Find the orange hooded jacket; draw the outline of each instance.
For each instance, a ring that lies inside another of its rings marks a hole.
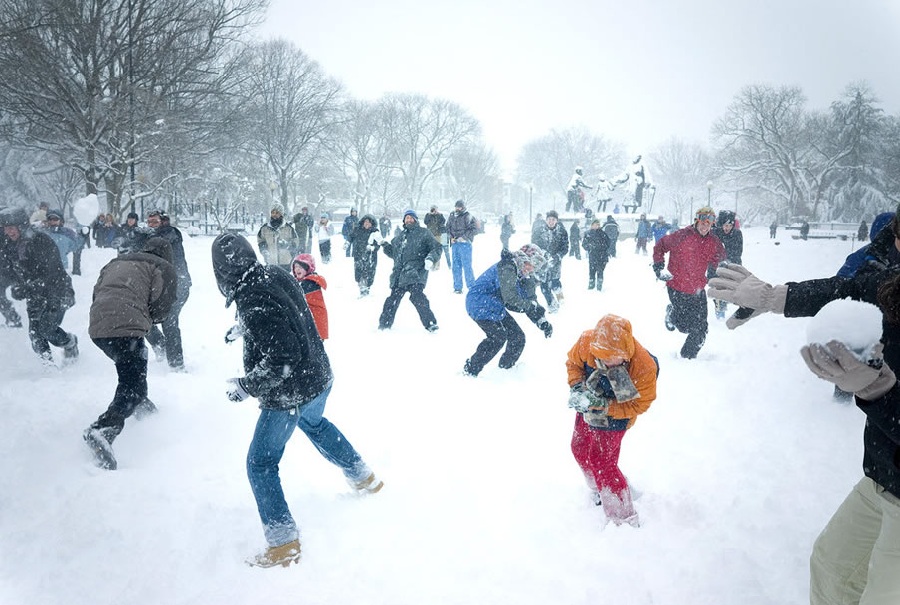
[[[598,322],[595,328],[582,333],[578,340],[568,353],[566,364],[569,387],[584,381],[589,373],[585,367],[596,368],[596,361],[618,356],[626,359],[629,375],[639,393],[639,398],[625,402],[611,401],[608,410],[609,417],[619,419],[629,419],[627,429],[633,425],[638,415],[646,411],[656,396],[656,386],[658,369],[657,362],[643,346],[633,337],[631,323],[622,317],[611,315],[605,315]]]

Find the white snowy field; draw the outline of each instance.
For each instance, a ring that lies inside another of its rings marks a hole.
[[[81,357],[75,365],[48,374],[30,349],[25,330],[0,329],[0,393],[6,434],[0,451],[0,604],[389,604],[531,604],[778,605],[807,603],[808,558],[814,538],[860,476],[864,417],[855,407],[832,402],[830,385],[810,374],[799,355],[809,320],[764,316],[733,332],[712,317],[707,344],[693,362],[677,358],[684,336],[664,330],[665,287],[652,276],[650,257],[634,255],[632,240],[619,242],[619,255],[609,263],[603,293],[586,290],[587,260],[566,259],[562,275],[566,297],[548,341],[524,316],[516,316],[529,338],[522,359],[511,371],[490,364],[477,379],[461,375],[461,367],[484,335],[464,312],[464,296],[454,295],[446,264],[432,274],[426,290],[441,329],[427,334],[408,300],[402,302],[392,331],[376,330],[392,261],[381,254],[372,297],[358,300],[350,260],[340,252],[318,271],[327,278],[331,337],[326,343],[337,378],[326,411],[386,484],[380,494],[358,498],[298,430],[288,447],[280,470],[288,502],[302,530],[302,563],[287,569],[251,569],[243,561],[266,546],[243,461],[258,414],[255,400],[232,404],[225,396],[225,379],[242,374],[240,343],[226,345],[222,337],[235,318],[215,286],[210,259],[211,237],[185,241],[194,287],[181,317],[188,374],[176,374],[151,359],[149,387],[161,413],[140,422],[131,419],[115,444],[120,469],[111,473],[93,467],[80,433],[105,409],[115,389],[115,368],[86,335],[92,284],[113,251],[91,248],[83,256],[84,275],[73,277],[78,302],[62,323],[81,338]],[[608,312],[630,318],[636,336],[661,362],[657,399],[624,438],[620,467],[642,494],[636,502],[641,528],[605,526],[602,509],[594,506],[569,448],[575,413],[568,409],[564,357],[578,335]],[[783,231],[771,241],[765,228],[745,229],[744,265],[772,284],[834,274],[852,247],[838,240],[794,241]],[[500,240],[491,228],[474,242],[476,276],[499,258]],[[528,231],[520,227],[511,244],[526,243]]]

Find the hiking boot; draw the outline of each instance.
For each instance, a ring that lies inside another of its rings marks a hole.
[[[467,376],[475,377],[479,374],[476,372],[471,365],[470,360],[467,359],[464,365],[463,374]]]
[[[246,561],[251,566],[264,568],[268,568],[280,565],[283,567],[288,567],[293,563],[299,563],[301,550],[299,540],[296,539],[280,546],[268,547],[265,552],[257,555]]]
[[[432,324],[428,326],[427,325],[426,330],[429,332],[433,333],[437,331],[438,331],[439,327],[437,324]]]
[[[676,327],[672,319],[673,309],[673,305],[669,304],[666,308],[665,321],[665,326],[668,331],[675,331]]]
[[[64,347],[64,363],[70,363],[79,357],[78,341],[77,336],[71,333],[68,343]]]
[[[98,467],[107,470],[116,470],[117,466],[117,462],[112,447],[112,442],[115,438],[115,434],[113,430],[109,428],[100,428],[90,427],[83,432],[83,438],[90,449],[94,457],[94,464]]]
[[[46,369],[57,369],[53,359],[51,351],[44,351],[39,354],[42,366]]]
[[[350,482],[351,487],[360,494],[371,493],[373,494],[378,492],[383,488],[383,483],[381,480],[377,479],[374,473],[370,473],[365,479],[357,482]]]
[[[589,282],[588,289],[591,290],[595,288],[595,281],[594,279],[590,279]]]

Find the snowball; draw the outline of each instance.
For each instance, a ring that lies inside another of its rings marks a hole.
[[[90,194],[77,200],[73,206],[73,214],[80,225],[89,225],[97,218],[99,211],[99,202],[96,194]]]
[[[834,340],[842,343],[862,360],[868,360],[872,349],[880,340],[882,333],[882,313],[875,305],[865,302],[844,299],[830,302],[822,308],[809,324],[807,331],[808,344],[825,344]]]

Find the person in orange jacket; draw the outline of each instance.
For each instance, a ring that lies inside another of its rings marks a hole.
[[[572,452],[584,474],[596,504],[601,505],[608,519],[618,525],[625,523],[638,528],[639,521],[633,505],[631,491],[626,478],[618,466],[621,443],[627,429],[634,425],[637,416],[645,412],[656,397],[658,360],[633,337],[631,322],[621,317],[609,314],[602,317],[594,328],[584,331],[568,353],[566,364],[570,393],[569,406],[577,411],[571,446]]]
[[[320,337],[324,340],[328,338],[328,314],[324,299],[323,292],[327,287],[327,283],[324,277],[316,273],[315,261],[311,254],[301,253],[296,256],[292,262],[292,273],[299,283],[304,293],[307,304],[311,312]]]

